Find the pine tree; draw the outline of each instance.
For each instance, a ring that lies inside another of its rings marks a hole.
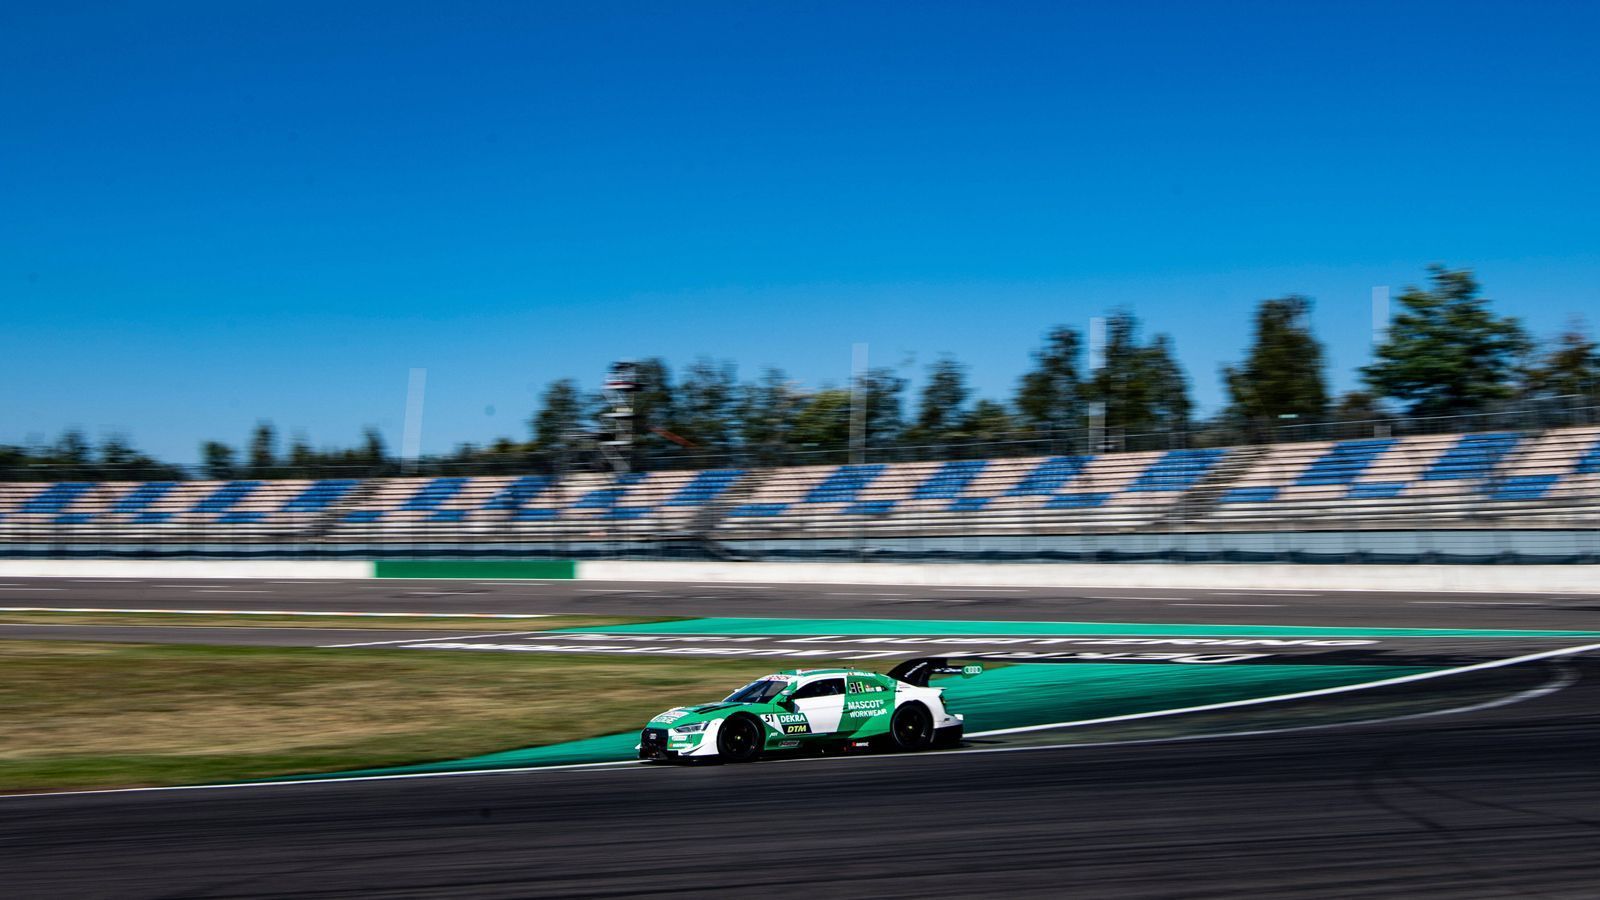
[[[1324,373],[1324,354],[1322,345],[1312,334],[1309,321],[1311,301],[1300,295],[1262,301],[1256,310],[1253,342],[1243,363],[1237,367],[1224,367],[1223,376],[1230,399],[1229,415],[1253,424],[1264,424],[1286,417],[1316,421],[1326,417],[1329,402]]]
[[[1378,394],[1406,402],[1412,415],[1423,416],[1463,414],[1481,410],[1494,401],[1510,396],[1520,357],[1530,346],[1525,332],[1516,318],[1495,316],[1470,270],[1453,270],[1437,265],[1430,267],[1430,288],[1408,287],[1398,299],[1403,311],[1393,319],[1387,339],[1377,350],[1377,361],[1361,370],[1369,386]]]

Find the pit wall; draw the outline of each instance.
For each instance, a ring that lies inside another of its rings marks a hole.
[[[492,580],[567,580],[688,583],[853,584],[1106,588],[1238,589],[1333,591],[1520,593],[1600,593],[1600,565],[1527,565],[1515,566],[1244,564],[919,564],[747,563],[556,560],[284,560],[0,560],[0,578],[47,577],[81,579],[199,579],[354,580],[374,578],[438,578]]]

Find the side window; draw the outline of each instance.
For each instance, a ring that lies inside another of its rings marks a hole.
[[[791,696],[795,700],[844,694],[844,678],[827,678],[814,681],[801,687]]]

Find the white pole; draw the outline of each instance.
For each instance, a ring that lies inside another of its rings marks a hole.
[[[1371,290],[1372,320],[1372,345],[1374,350],[1387,340],[1390,323],[1390,289],[1388,285],[1374,286]]]
[[[850,447],[852,463],[858,465],[863,464],[865,460],[866,430],[866,400],[863,382],[868,364],[868,343],[861,342],[853,344],[852,361],[851,393]]]
[[[420,454],[420,449],[427,369],[415,367],[409,370],[408,386],[401,449],[402,470],[408,472],[414,471]]]

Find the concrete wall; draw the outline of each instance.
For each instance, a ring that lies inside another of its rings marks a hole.
[[[1272,589],[1276,590],[1511,593],[1534,592],[1600,593],[1600,565],[1524,565],[1518,566],[1239,564],[1089,564],[729,563],[684,561],[504,561],[392,562],[303,560],[0,560],[0,578],[49,577],[95,579],[368,579],[373,577],[590,580],[684,583],[765,583],[1068,587],[1081,588]]]
[[[1201,564],[916,564],[742,563],[582,561],[579,577],[586,580],[700,582],[830,583],[915,585],[1262,589],[1380,591],[1463,591],[1493,593],[1538,592],[1600,592],[1600,565],[1455,566],[1393,565]]]

